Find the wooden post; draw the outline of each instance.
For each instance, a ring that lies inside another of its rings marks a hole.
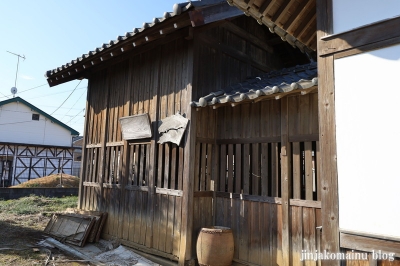
[[[188,65],[187,82],[185,100],[187,110],[186,117],[189,121],[184,141],[184,154],[183,185],[182,208],[181,238],[179,256],[179,265],[185,265],[185,261],[191,259],[193,226],[193,213],[194,175],[196,131],[196,111],[191,108],[188,103],[191,101],[192,95],[193,69],[188,66],[193,66],[193,41],[190,41],[188,48],[188,60],[187,67]]]
[[[288,140],[288,97],[281,98],[281,168],[282,210],[282,243],[283,265],[289,266],[290,258],[290,230],[291,226],[290,221],[290,192],[292,176],[291,175],[292,171],[291,170],[292,165],[291,160],[291,146]]]
[[[318,56],[319,87],[318,100],[319,122],[319,140],[321,160],[320,166],[321,180],[321,203],[322,231],[321,252],[326,251],[332,253],[336,253],[340,251],[339,244],[338,197],[338,190],[336,150],[335,101],[334,74],[334,59],[332,55],[331,56],[323,57]],[[332,33],[332,0],[322,0],[317,2],[317,35],[318,51],[322,42],[321,37]],[[324,260],[321,265],[340,265],[340,260]]]
[[[85,118],[83,137],[82,144],[82,150],[81,148],[82,153],[81,158],[80,179],[79,185],[78,200],[78,209],[82,209],[83,192],[83,188],[84,176],[86,172],[86,159],[87,161],[86,145],[88,137],[87,134],[88,130],[89,118],[89,107],[90,87],[90,79],[88,82],[86,101]]]

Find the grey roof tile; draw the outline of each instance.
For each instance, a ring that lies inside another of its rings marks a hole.
[[[109,43],[105,43],[91,51],[88,52],[88,54],[84,54],[80,57],[75,60],[71,60],[71,65],[66,64],[52,70],[46,71],[45,76],[47,78],[61,70],[60,68],[67,68],[91,56],[95,55],[95,54],[113,46],[114,45],[131,37],[132,37],[138,33],[150,28],[159,23],[164,21],[169,18],[173,17],[187,11],[192,7],[203,6],[212,3],[219,2],[216,0],[212,0],[208,1],[203,1],[187,2],[174,4],[173,8],[173,12],[164,12],[163,17],[154,18],[152,22],[144,22],[142,28],[134,28],[132,32],[128,32],[123,36],[119,36],[114,40],[110,40]],[[223,0],[220,1],[223,2]]]
[[[190,106],[197,107],[201,107],[210,106],[218,104],[231,103],[237,103],[257,99],[257,98],[274,94],[285,93],[297,90],[302,90],[310,88],[317,85],[318,81],[317,64],[313,62],[308,64],[293,67],[276,71],[272,71],[225,88],[225,89],[214,92],[202,97],[197,101],[192,102]]]

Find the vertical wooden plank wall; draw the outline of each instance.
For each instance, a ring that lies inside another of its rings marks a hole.
[[[197,111],[197,125],[195,154],[194,199],[193,231],[192,251],[195,255],[195,247],[197,236],[201,228],[214,224],[219,225],[224,224],[237,230],[241,227],[245,231],[252,232],[246,228],[251,223],[259,228],[261,217],[257,216],[252,220],[246,217],[246,221],[239,218],[243,216],[242,210],[248,214],[249,208],[258,209],[258,203],[241,202],[234,199],[222,198],[215,193],[222,190],[240,194],[243,189],[241,179],[236,177],[238,172],[248,172],[253,171],[254,175],[250,182],[246,179],[245,190],[258,191],[257,194],[261,195],[261,181],[260,177],[262,169],[261,162],[250,164],[248,159],[252,154],[256,157],[260,155],[262,148],[258,141],[251,141],[244,144],[240,141],[234,143],[230,140],[245,137],[249,139],[263,136],[261,131],[269,131],[260,126],[261,109],[259,105],[252,106],[246,105],[245,107],[221,108],[216,110],[205,108]],[[215,27],[204,30],[194,31],[195,56],[196,68],[194,79],[193,99],[197,99],[212,91],[216,91],[244,80],[250,76],[259,74],[267,70],[269,66],[279,67],[279,60],[275,59],[273,54],[245,39],[239,32],[249,32],[266,42],[270,33],[261,28],[255,21],[242,17],[231,21],[226,21]],[[241,247],[248,250],[248,243],[257,246],[260,241],[259,234],[254,231],[251,236],[252,242],[248,239],[242,239]],[[251,121],[249,127],[243,121],[248,119],[250,111],[257,114]],[[256,249],[251,249],[251,257],[258,257],[261,251]],[[272,145],[263,148],[266,153],[278,145],[278,141]],[[279,139],[279,129],[269,134],[273,134]],[[244,251],[244,259],[247,260],[249,256],[248,251]],[[229,120],[233,123],[222,124],[220,120]],[[247,155],[247,163],[238,163],[237,160],[244,161]],[[222,213],[214,214],[217,209],[223,209]],[[236,243],[239,239],[239,234],[234,234]],[[235,56],[239,54],[246,54],[246,58]],[[220,143],[215,142],[217,138],[222,139]],[[255,128],[250,133],[247,128]],[[232,50],[239,51],[236,55]]]
[[[176,260],[178,259],[181,239],[181,228],[184,151],[183,145],[178,146],[170,143],[157,144],[157,121],[179,112],[183,115],[187,115],[191,96],[185,89],[191,78],[188,74],[188,41],[178,39],[162,45],[148,52],[139,53],[92,76],[87,118],[86,154],[84,179],[82,193],[82,209],[107,211],[109,215],[104,231],[104,237],[118,237],[126,244],[145,251]],[[123,141],[119,117],[149,113],[155,135],[153,141],[149,139],[127,142]]]
[[[213,220],[215,225],[232,227],[234,233],[235,249],[234,262],[239,265],[318,265],[315,261],[300,262],[302,250],[314,251],[319,248],[319,235],[315,228],[321,225],[321,204],[319,200],[320,182],[317,174],[318,164],[317,156],[318,134],[318,93],[313,93],[303,96],[292,96],[278,100],[268,100],[257,103],[239,105],[235,107],[201,108],[197,113],[198,123],[208,127],[198,127],[197,133],[195,189],[195,208],[196,233],[202,226],[206,226]],[[216,190],[213,206],[214,214],[207,210],[212,203],[205,200],[212,198],[212,189]],[[211,187],[207,186],[208,171],[212,180],[219,186]],[[207,163],[208,156],[214,156],[217,154],[217,162]],[[214,134],[210,134],[209,128],[213,129]],[[284,137],[287,143],[281,142]],[[284,106],[281,101],[286,101]]]

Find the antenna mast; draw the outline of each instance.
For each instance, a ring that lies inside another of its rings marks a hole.
[[[25,60],[26,59],[24,55],[21,56],[21,55],[8,51],[7,52],[16,56],[17,56],[18,59],[17,64],[16,74],[15,79],[15,83],[14,87],[11,88],[11,91],[13,95],[14,98],[17,91],[16,85],[18,72],[19,64],[19,59],[22,58]]]

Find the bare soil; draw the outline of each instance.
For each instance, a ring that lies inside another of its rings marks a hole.
[[[41,214],[29,215],[17,215],[0,213],[0,265],[47,265],[61,265],[91,265],[85,262],[81,262],[75,261],[80,259],[64,254],[56,248],[52,249],[41,247],[37,243],[46,238],[43,231],[50,218]]]
[[[51,217],[51,213],[45,211],[41,212],[26,214],[15,214],[15,210],[9,210],[5,208],[0,212],[0,266],[11,265],[19,266],[44,265],[63,265],[67,266],[92,265],[82,260],[66,254],[55,248],[48,248],[38,245],[39,242],[47,237],[43,231]],[[57,187],[60,183],[60,175],[51,175],[26,182],[15,187]],[[63,187],[78,187],[79,181],[78,177],[63,174],[62,181]],[[39,205],[47,201],[46,199],[40,200],[30,197],[28,199],[32,205]],[[0,200],[0,204],[4,205],[11,201]],[[52,204],[55,209],[57,203],[55,200]]]

